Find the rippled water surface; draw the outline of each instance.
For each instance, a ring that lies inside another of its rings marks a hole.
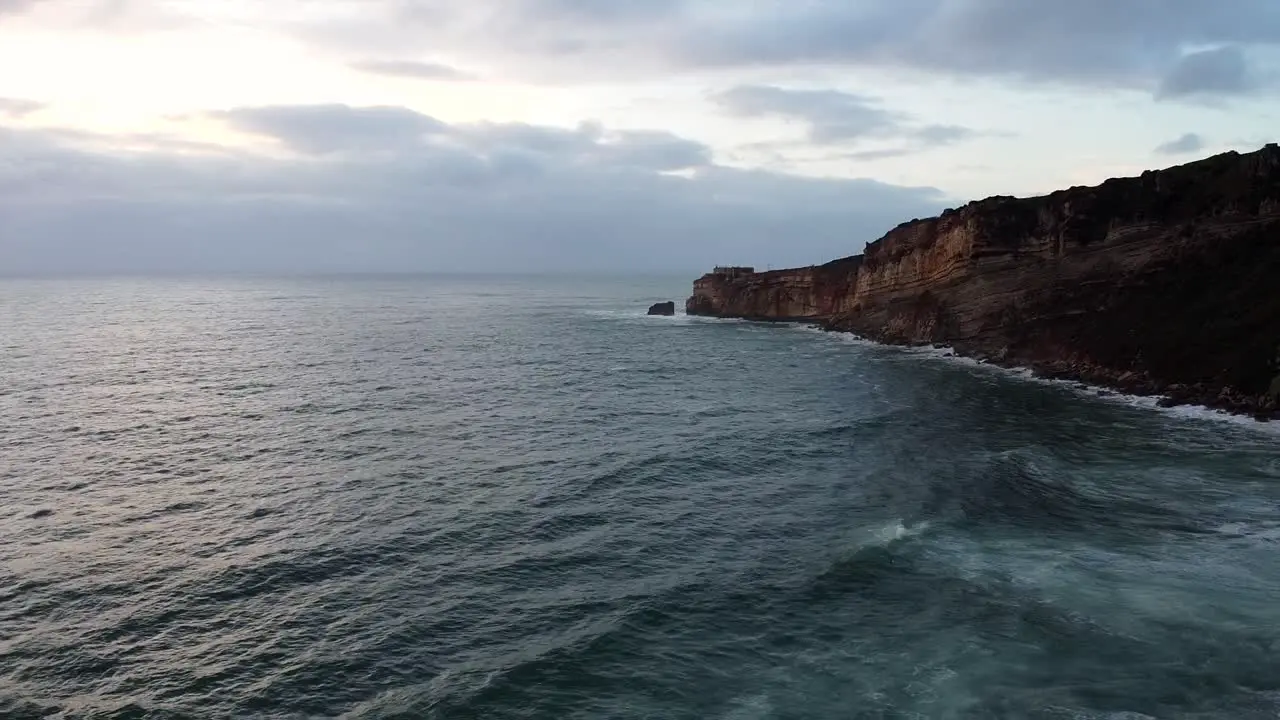
[[[8,281],[0,282],[0,718],[1277,718],[1280,701],[1280,435],[1241,425],[1177,416],[1072,389],[788,326],[642,316],[647,303],[684,296],[688,279],[333,278]]]

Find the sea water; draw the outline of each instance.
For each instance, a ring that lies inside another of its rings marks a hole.
[[[649,303],[685,296],[688,277],[378,277],[11,280],[0,282],[0,718],[1275,718],[1280,712],[1280,437],[1263,426],[1166,412],[1073,387],[788,326],[643,314]]]

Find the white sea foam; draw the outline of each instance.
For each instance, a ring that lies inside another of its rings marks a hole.
[[[1037,377],[1031,369],[1023,367],[1005,367],[960,355],[952,348],[944,346],[902,346],[883,344],[846,332],[831,332],[808,326],[795,325],[795,329],[805,332],[818,333],[830,337],[835,341],[885,353],[896,353],[931,361],[941,361],[957,366],[1019,379],[1068,390],[1078,395],[1094,400],[1116,403],[1157,411],[1166,416],[1186,420],[1220,422],[1270,434],[1280,435],[1280,423],[1258,421],[1249,416],[1234,414],[1200,405],[1183,405],[1167,408],[1159,406],[1161,396],[1143,396],[1123,393],[1106,387],[1088,384],[1080,381]]]
[[[866,531],[865,541],[861,543],[862,547],[879,546],[887,546],[903,539],[916,536],[927,530],[930,524],[926,521],[920,522],[913,525],[906,525],[902,519],[897,519]]]
[[[648,315],[645,308],[630,308],[626,309],[588,309],[580,311],[585,315],[605,320],[652,323],[663,323],[669,325],[692,325],[710,322],[729,322],[717,319],[686,315],[680,312],[673,316],[653,315]]]
[[[1256,525],[1243,522],[1231,522],[1213,528],[1214,532],[1231,537],[1264,542],[1270,544],[1280,542],[1280,526],[1270,526]]]
[[[772,717],[774,713],[774,708],[767,693],[760,693],[754,695],[741,697],[734,700],[731,707],[722,717],[726,720],[754,720]]]

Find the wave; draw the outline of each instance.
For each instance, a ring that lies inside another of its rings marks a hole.
[[[708,323],[717,320],[678,313],[672,316],[648,315],[647,307],[642,307],[623,309],[587,309],[580,311],[582,315],[597,319],[638,323],[677,325],[684,326]]]
[[[913,659],[913,675],[930,668],[949,673],[963,686],[947,688],[965,707],[964,716],[1069,717],[1166,717],[1172,708],[1221,706],[1221,714],[1209,713],[1206,717],[1273,717],[1274,707],[1275,674],[1280,668],[1269,639],[1259,638],[1256,627],[1220,625],[1210,629],[1197,613],[1135,619],[1121,595],[1115,605],[1096,600],[1097,586],[1078,593],[1060,576],[1044,583],[1026,563],[1040,562],[1044,556],[1000,557],[998,562],[971,564],[975,547],[967,540],[948,546],[966,535],[944,526],[925,526],[913,542],[899,542],[896,522],[880,528],[886,543],[869,545],[838,559],[816,577],[800,597],[814,615],[850,616],[863,626],[877,626],[886,636],[870,640],[860,633],[849,638],[865,661],[860,676],[882,675],[887,686],[877,692],[886,711],[902,710],[915,699],[891,679],[903,670],[892,663],[900,642],[920,642],[934,649],[932,665]],[[1099,677],[1117,666],[1142,670],[1101,684]],[[1189,656],[1208,660],[1193,667],[1185,663]],[[964,640],[958,645],[948,644],[952,633]],[[1157,593],[1164,586],[1154,581],[1147,589]],[[834,622],[823,633],[839,632]],[[1082,574],[1079,583],[1095,582]]]
[[[976,524],[1002,524],[1026,527],[1038,531],[1093,532],[1104,530],[1140,538],[1153,531],[1201,534],[1212,532],[1214,519],[1210,510],[1200,507],[1198,517],[1192,517],[1154,496],[1134,497],[1132,487],[1102,488],[1085,484],[1068,473],[1057,471],[1052,457],[1032,447],[989,454],[987,459],[957,476],[935,478],[930,506],[932,513]]]
[[[897,519],[878,526],[873,526],[862,533],[864,540],[858,547],[885,547],[902,540],[919,536],[928,530],[932,524],[928,521],[923,521],[908,525],[901,519]]]
[[[454,670],[411,692],[415,699],[397,709],[406,716],[514,717],[511,708],[532,711],[570,701],[589,703],[592,694],[612,695],[637,685],[681,687],[700,677],[719,688],[702,698],[684,698],[686,707],[702,706],[704,717],[746,718],[771,715],[766,695],[746,692],[753,683],[747,672],[733,688],[717,682],[725,662],[759,641],[754,636],[716,635],[701,638],[692,632],[697,628],[713,628],[724,622],[758,628],[766,635],[777,632],[771,628],[776,618],[806,615],[823,585],[847,586],[851,575],[859,576],[870,586],[882,581],[892,585],[894,573],[911,573],[910,563],[897,560],[892,548],[926,535],[930,525],[895,519],[866,527],[852,538],[843,552],[816,575],[793,576],[793,584],[721,577],[671,577],[657,587],[647,582],[634,587],[630,594],[592,601],[570,597],[544,607],[520,606],[510,609],[514,616],[536,621],[543,637],[535,641],[528,637],[504,650],[492,647],[484,664]],[[655,657],[653,648],[683,648],[668,659]],[[364,712],[373,713],[387,709],[383,703],[373,703]]]
[[[723,720],[765,720],[775,717],[775,708],[767,693],[755,693],[734,699],[730,703],[730,707],[722,716]]]
[[[1029,367],[1006,367],[960,355],[950,346],[906,346],[883,344],[846,332],[831,332],[810,325],[796,324],[786,327],[803,332],[822,335],[841,343],[876,352],[945,363],[972,371],[996,374],[1001,376],[1064,390],[1093,402],[1103,402],[1154,411],[1168,418],[1187,421],[1225,423],[1244,429],[1269,435],[1280,435],[1280,422],[1263,422],[1246,415],[1231,414],[1221,410],[1198,405],[1181,405],[1167,408],[1160,405],[1161,397],[1127,394],[1104,386],[1094,385],[1076,380],[1044,378],[1036,375]]]

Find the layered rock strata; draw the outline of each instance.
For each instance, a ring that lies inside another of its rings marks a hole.
[[[719,268],[696,281],[685,310],[690,314],[770,320],[802,320],[887,343],[949,345],[961,354],[1007,365],[1028,366],[1047,376],[1078,379],[1140,394],[1165,394],[1171,403],[1198,403],[1272,418],[1280,405],[1280,148],[1271,145],[1250,154],[1228,153],[1190,164],[1033,198],[992,197],[928,219],[906,222],[865,247],[864,253],[818,266],[756,273],[749,268]]]

